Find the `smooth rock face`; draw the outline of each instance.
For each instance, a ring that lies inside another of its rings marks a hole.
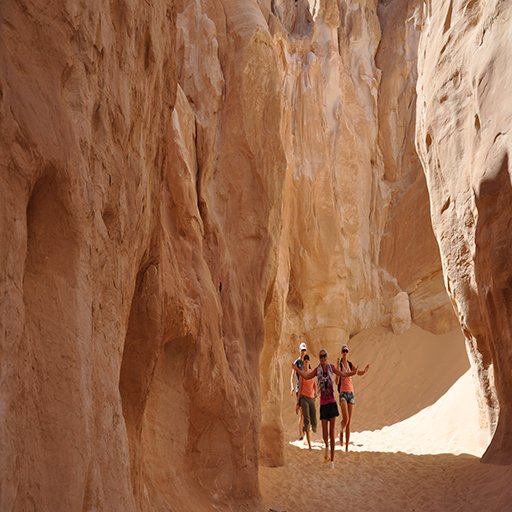
[[[410,308],[409,297],[406,292],[399,292],[393,300],[391,318],[391,327],[394,334],[399,335],[405,333],[411,326],[411,312]]]
[[[481,418],[496,432],[482,461],[506,464],[512,463],[512,381],[511,366],[512,326],[510,322],[511,270],[510,250],[512,243],[510,228],[512,191],[509,155],[511,145],[508,132],[512,110],[506,94],[512,77],[509,57],[512,51],[512,43],[509,36],[512,8],[510,4],[497,2],[453,2],[433,1],[426,4],[425,20],[419,52],[419,66],[422,71],[419,79],[417,137],[417,145],[424,167],[430,194],[433,225],[440,248],[448,291],[457,310],[466,339],[475,374],[479,381],[482,402],[486,405],[487,417]]]
[[[382,40],[376,58],[377,66],[383,70],[379,94],[379,147],[383,155],[385,179],[390,186],[390,196],[389,210],[382,236],[378,262],[390,275],[395,277],[401,289],[409,294],[413,322],[436,335],[449,332],[458,326],[458,321],[445,289],[438,246],[433,240],[428,192],[423,171],[414,146],[416,113],[416,82],[418,78],[417,51],[423,17],[423,2],[395,0],[379,3],[379,16],[382,27]]]

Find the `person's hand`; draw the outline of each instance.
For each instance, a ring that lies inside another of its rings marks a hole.
[[[300,407],[298,403],[296,405],[296,414],[300,413],[299,412],[299,409]]]
[[[368,363],[364,370],[365,375],[368,371],[369,369],[369,364]]]
[[[294,394],[294,389],[292,386],[291,391],[291,396],[295,395]]]

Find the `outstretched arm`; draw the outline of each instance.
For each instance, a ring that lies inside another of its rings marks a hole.
[[[354,371],[348,372],[343,372],[339,370],[336,368],[334,368],[334,373],[339,376],[344,378],[353,376],[354,375],[357,373],[358,369],[359,366],[356,366]]]
[[[302,370],[300,370],[293,362],[292,367],[295,372],[296,372],[305,379],[308,380],[314,378],[316,374],[315,370],[313,370],[310,372],[306,372]]]
[[[368,364],[363,371],[358,371],[357,374],[358,376],[362,376],[366,374],[368,372],[369,368],[369,364]]]

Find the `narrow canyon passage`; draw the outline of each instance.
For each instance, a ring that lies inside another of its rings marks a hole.
[[[263,512],[273,507],[294,511],[323,509],[325,500],[361,502],[366,510],[506,510],[510,505],[512,450],[512,231],[511,102],[507,100],[512,78],[512,2],[483,0],[111,0],[107,2],[5,0],[0,11],[0,511],[165,512]],[[331,473],[318,460],[319,448],[308,453],[295,443],[296,418],[289,389],[290,365],[305,342],[315,364],[322,346],[335,364],[342,343],[350,344],[352,362],[371,365],[365,378],[357,378],[352,453],[338,453]]]

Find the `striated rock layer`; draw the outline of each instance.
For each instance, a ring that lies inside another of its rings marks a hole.
[[[419,52],[419,65],[422,71],[419,79],[417,147],[425,170],[431,200],[432,222],[440,247],[447,289],[460,319],[480,393],[484,413],[482,420],[495,432],[491,444],[481,460],[504,464],[512,464],[512,379],[511,368],[512,327],[510,323],[511,272],[510,251],[512,240],[510,232],[512,192],[509,152],[511,148],[509,133],[512,111],[505,94],[512,74],[508,58],[512,51],[512,43],[509,36],[512,6],[501,2],[428,1],[425,5],[425,20]]]

